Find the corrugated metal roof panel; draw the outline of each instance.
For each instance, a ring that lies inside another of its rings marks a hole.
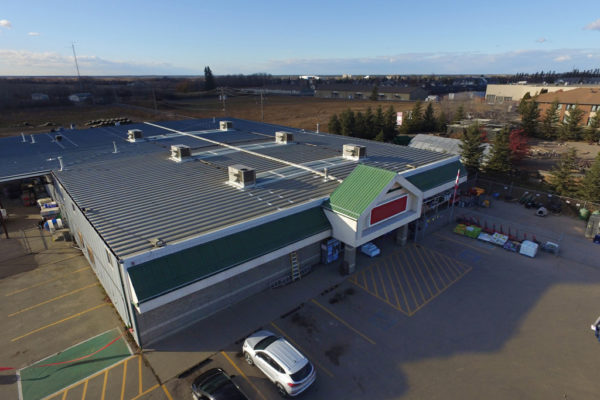
[[[327,166],[329,176],[344,180],[357,165],[357,161],[331,162],[340,158],[343,144],[350,142],[367,146],[367,157],[360,163],[397,172],[407,170],[407,164],[417,167],[448,158],[445,154],[335,135],[309,132],[287,127],[228,118],[233,124],[233,130],[216,132],[220,119],[192,120],[159,122],[162,126],[241,147],[249,147],[253,151],[282,161],[271,160],[220,146],[151,125],[137,124],[65,132],[62,148],[52,141],[53,137],[43,134],[35,136],[38,146],[20,142],[20,137],[0,139],[0,175],[53,169],[55,175],[79,206],[92,209],[86,215],[118,257],[123,258],[152,249],[149,239],[159,237],[168,244],[218,230],[330,195],[340,183],[336,180],[325,181],[323,177],[287,164],[291,162],[306,165],[321,171]],[[254,167],[259,172],[257,186],[241,190],[228,185],[227,165],[242,163]],[[193,148],[196,160],[178,163],[169,160],[171,144],[186,144]],[[294,144],[274,145],[274,134],[280,130],[293,132]],[[136,143],[126,142],[127,130],[134,128],[143,129],[145,139]],[[57,155],[62,155],[67,170],[58,171]],[[277,179],[260,179],[268,175],[272,177],[278,171],[288,171]],[[118,153],[113,153],[113,141],[117,141]]]
[[[330,196],[329,205],[332,210],[353,218],[358,218],[380,193],[394,178],[397,174],[391,171],[364,165],[358,165],[353,171],[337,188]]]

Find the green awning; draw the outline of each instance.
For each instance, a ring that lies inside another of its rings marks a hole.
[[[210,276],[222,271],[269,253],[306,238],[330,229],[330,225],[320,206],[295,214],[252,228],[169,255],[128,268],[129,275],[139,302],[143,302]]]
[[[458,170],[461,169],[460,177],[467,177],[467,171],[459,161],[456,161],[406,177],[408,181],[424,192],[428,190],[450,182],[454,182],[456,178]]]

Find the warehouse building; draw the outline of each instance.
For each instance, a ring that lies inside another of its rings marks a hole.
[[[322,98],[353,99],[369,99],[373,92],[375,85],[363,85],[339,83],[325,83],[317,85],[314,96]],[[382,86],[377,88],[378,96],[378,100],[397,101],[410,101],[423,100],[427,98],[428,92],[420,87],[406,87]]]
[[[332,238],[344,243],[343,260],[348,271],[353,271],[357,247],[394,230],[400,241],[406,241],[408,223],[420,218],[423,200],[451,192],[461,165],[458,156],[425,150],[235,119],[206,119],[149,123],[82,130],[73,130],[0,139],[0,184],[43,176],[48,191],[60,207],[61,214],[124,322],[132,327],[134,339],[142,346],[148,345],[253,294],[298,279],[321,260],[321,245]],[[460,181],[467,179],[463,170]]]

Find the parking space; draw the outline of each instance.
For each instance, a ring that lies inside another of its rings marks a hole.
[[[75,400],[96,399],[125,399],[129,400],[150,398],[173,400],[167,389],[159,385],[151,370],[144,361],[142,356],[138,354],[124,359],[108,367],[94,373],[51,395],[47,399]]]
[[[30,251],[24,252],[17,237],[0,241],[2,273],[0,281],[0,316],[4,333],[0,339],[0,358],[4,368],[14,368],[1,376],[0,398],[18,398],[18,383],[16,371],[108,331],[115,329],[122,324],[87,261],[80,252],[68,242],[53,242],[49,236],[44,238],[46,246],[42,244],[39,231],[29,239]],[[72,371],[85,368],[86,362],[68,367]],[[22,220],[28,221],[26,214]],[[19,221],[12,220],[13,225]]]
[[[380,258],[375,259],[372,264],[353,275],[349,281],[407,316],[411,316],[467,274],[472,269],[469,265],[431,249],[418,245],[412,244],[407,247],[396,249],[392,252]]]

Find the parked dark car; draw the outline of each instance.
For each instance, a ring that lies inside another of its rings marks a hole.
[[[218,368],[214,368],[205,372],[196,378],[192,384],[192,395],[195,400],[249,400],[240,389],[222,369]]]

